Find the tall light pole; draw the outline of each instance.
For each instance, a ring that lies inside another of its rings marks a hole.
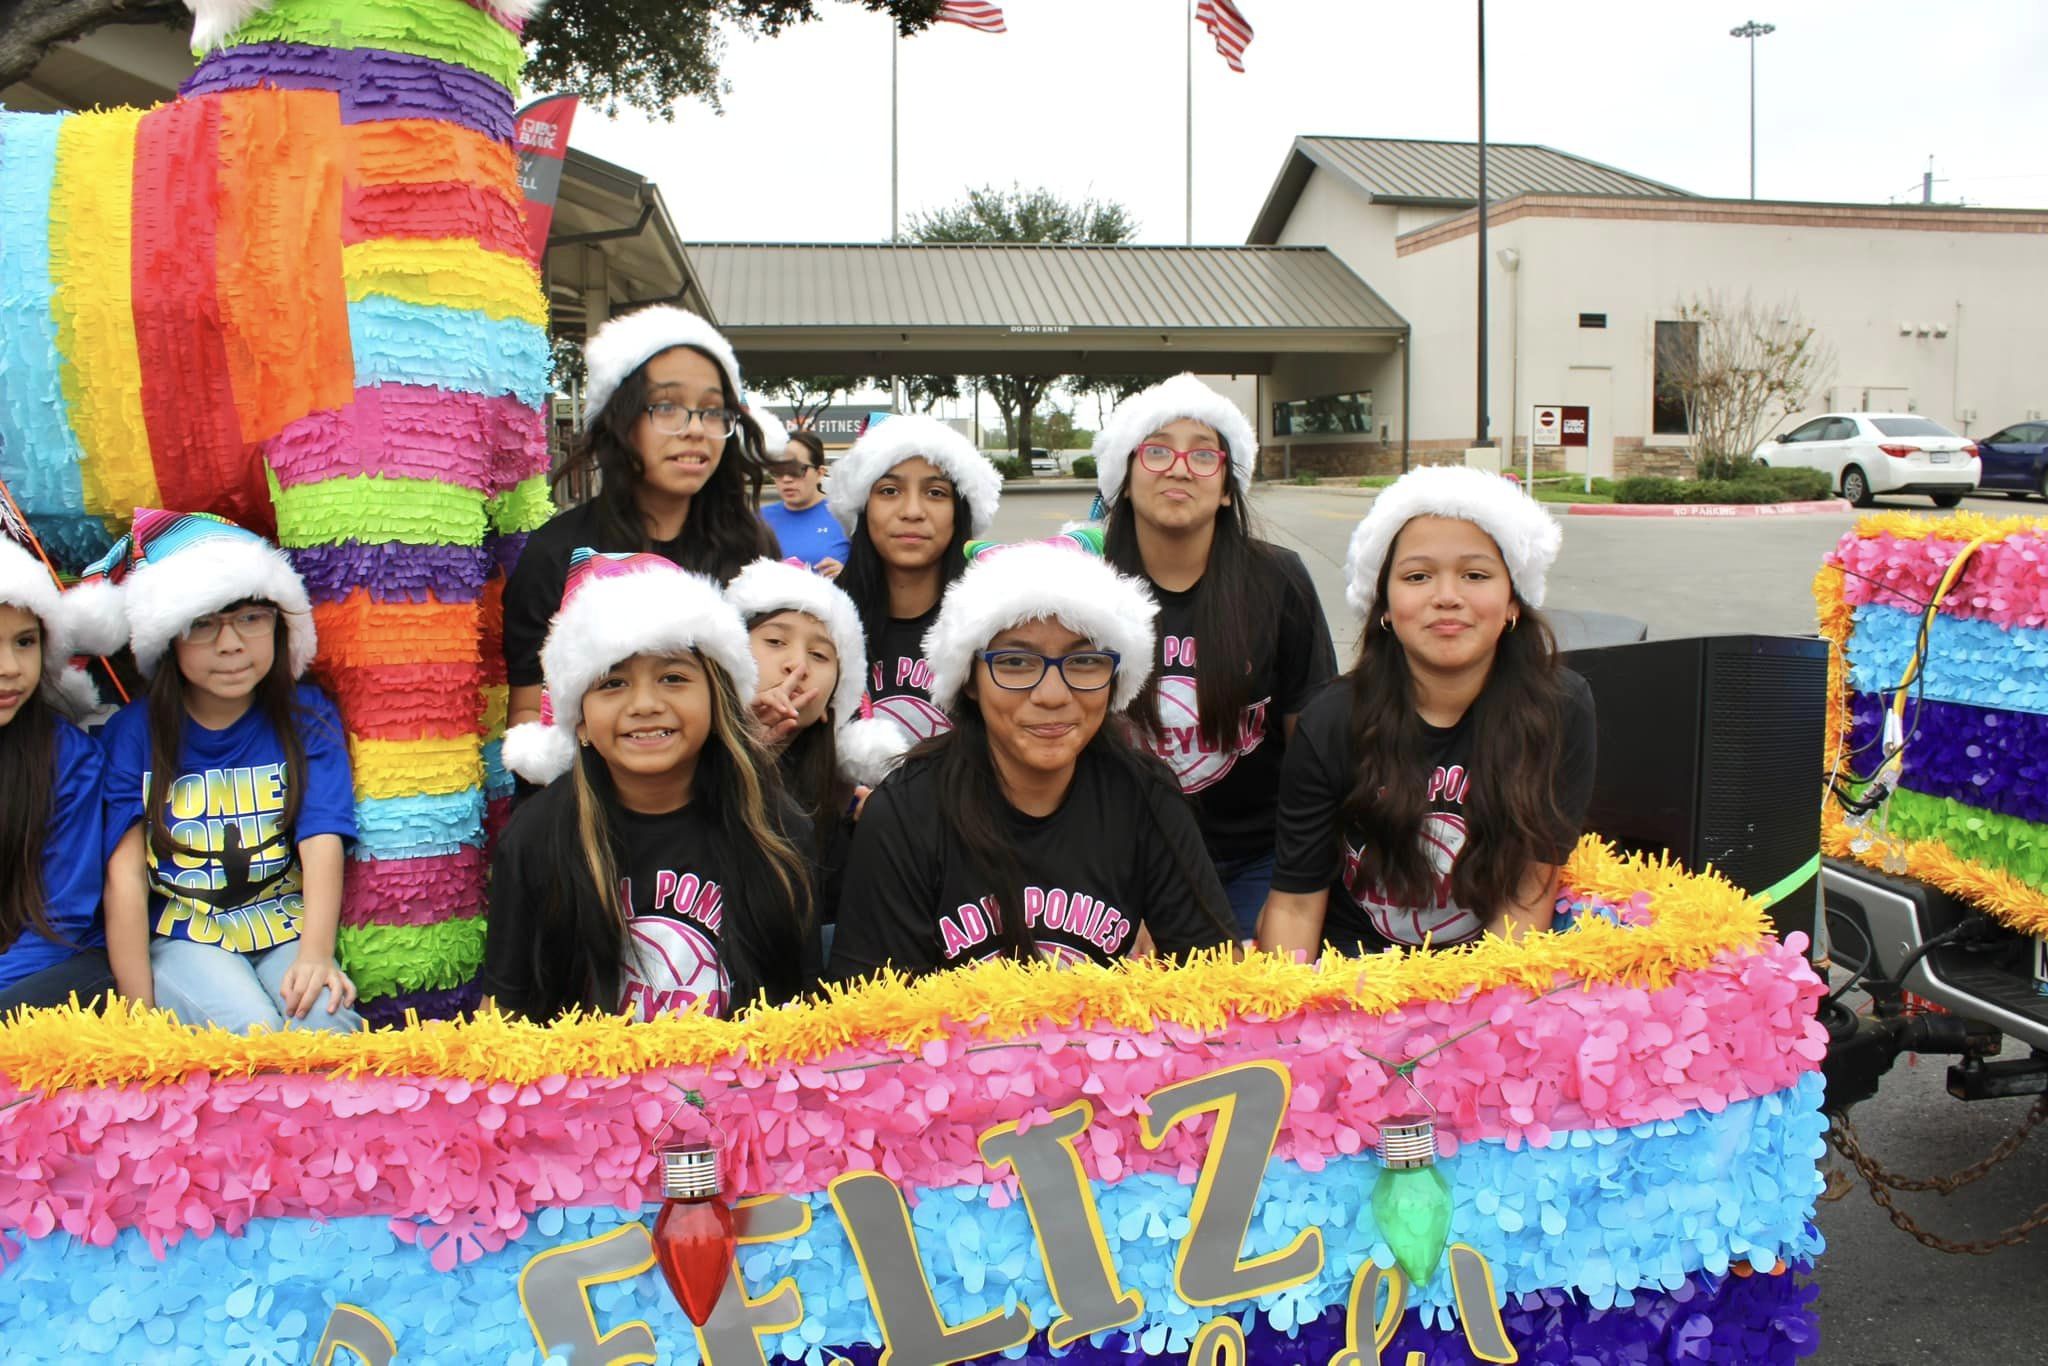
[[[1756,96],[1755,39],[1774,33],[1774,25],[1750,20],[1730,31],[1730,36],[1747,40],[1749,48],[1750,141],[1749,152],[1749,198],[1753,201],[1756,197]]]
[[[1484,0],[1476,0],[1478,104],[1476,158],[1477,185],[1476,189],[1477,331],[1475,447],[1490,446],[1489,425],[1488,362],[1488,255],[1487,153],[1485,111],[1485,35]]]

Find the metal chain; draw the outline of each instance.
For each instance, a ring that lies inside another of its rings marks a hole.
[[[2039,1099],[2019,1126],[1980,1161],[1944,1177],[1909,1178],[1890,1171],[1865,1152],[1847,1116],[1833,1116],[1827,1135],[1828,1141],[1864,1177],[1874,1202],[1886,1211],[1891,1223],[1926,1247],[1953,1254],[1987,1255],[1996,1249],[2024,1242],[2036,1229],[2048,1224],[2048,1202],[2039,1206],[2024,1220],[1993,1237],[1961,1243],[1927,1231],[1893,1201],[1890,1191],[1934,1191],[1946,1196],[1975,1181],[2016,1152],[2048,1114],[2048,1094]]]

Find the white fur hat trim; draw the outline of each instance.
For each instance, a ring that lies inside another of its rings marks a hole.
[[[1509,571],[1513,587],[1526,604],[1539,609],[1544,601],[1547,573],[1561,546],[1562,530],[1548,511],[1506,478],[1466,466],[1430,466],[1411,470],[1381,492],[1352,534],[1346,560],[1347,600],[1362,619],[1370,620],[1376,609],[1375,592],[1380,570],[1401,529],[1416,516],[1435,516],[1472,522],[1492,537]]]
[[[42,627],[43,684],[53,687],[73,648],[70,606],[49,570],[29,550],[0,535],[0,602],[35,615]]]
[[[1157,604],[1140,579],[1120,575],[1101,558],[1067,545],[1029,542],[993,548],[976,560],[945,594],[937,620],[924,638],[923,653],[931,668],[931,703],[948,711],[972,674],[975,656],[1000,631],[1032,621],[1054,620],[1121,656],[1112,698],[1112,709],[1121,710],[1134,699],[1153,669]]]
[[[895,721],[883,715],[852,720],[840,726],[835,735],[836,752],[841,774],[854,784],[871,787],[880,783],[916,742],[916,736]]]
[[[284,552],[246,531],[239,535],[210,535],[155,558],[146,558],[128,572],[120,591],[136,665],[144,676],[151,676],[176,637],[195,619],[244,600],[266,601],[281,610],[287,623],[288,663],[294,680],[302,676],[316,654],[317,638],[306,587]]]
[[[867,672],[864,633],[853,601],[831,581],[804,567],[764,557],[745,566],[726,588],[726,597],[745,623],[757,617],[792,610],[804,613],[821,622],[832,637],[839,661],[837,682],[830,702],[835,724],[840,730],[857,720]]]
[[[870,426],[831,470],[828,491],[828,508],[846,531],[853,532],[873,485],[894,467],[914,457],[924,457],[951,479],[970,510],[970,536],[983,536],[993,523],[1001,496],[1002,478],[992,463],[977,450],[968,438],[947,424],[926,414],[895,415]]]
[[[697,347],[717,360],[735,391],[727,396],[729,404],[740,403],[743,380],[736,354],[728,341],[713,325],[697,314],[669,305],[655,305],[609,319],[587,340],[584,351],[587,374],[583,426],[587,431],[624,381],[652,357],[679,346]]]
[[[1215,429],[1224,442],[1240,489],[1249,489],[1254,477],[1259,446],[1254,428],[1236,404],[1189,373],[1182,373],[1133,395],[1117,405],[1094,442],[1098,489],[1105,506],[1112,505],[1120,496],[1132,454],[1143,440],[1174,420],[1186,418],[1200,421]]]
[[[761,431],[763,453],[766,459],[773,461],[782,458],[789,444],[789,436],[787,424],[783,418],[757,402],[750,402],[746,407]]]
[[[643,556],[650,564],[577,582],[554,618],[540,656],[553,724],[525,723],[508,731],[502,754],[507,767],[532,782],[544,784],[565,773],[574,762],[584,693],[616,663],[641,653],[695,651],[715,662],[730,678],[743,705],[755,695],[757,672],[741,619],[711,579],[676,568],[654,556]]]

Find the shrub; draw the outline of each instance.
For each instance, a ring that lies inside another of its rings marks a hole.
[[[1030,471],[1028,460],[1018,457],[996,457],[992,463],[1005,480],[1029,477]]]
[[[1636,476],[1616,482],[1613,487],[1614,502],[1634,504],[1759,504],[1809,500],[1826,497],[1829,492],[1827,477],[1818,471],[1753,468],[1734,479],[1680,480],[1654,476]]]
[[[1098,467],[1096,459],[1091,455],[1083,455],[1075,458],[1072,464],[1071,474],[1076,478],[1092,481],[1098,477]]]
[[[1320,481],[1315,474],[1305,472],[1296,474],[1292,479],[1292,483],[1297,486],[1314,486]]]
[[[1759,465],[1756,472],[1765,481],[1782,490],[1786,498],[1804,501],[1824,499],[1833,495],[1833,488],[1830,476],[1824,471],[1806,468],[1781,468]]]

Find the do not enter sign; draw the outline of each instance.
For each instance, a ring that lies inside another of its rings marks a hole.
[[[1584,447],[1589,444],[1590,408],[1582,405],[1538,405],[1534,407],[1533,444],[1538,447]]]

